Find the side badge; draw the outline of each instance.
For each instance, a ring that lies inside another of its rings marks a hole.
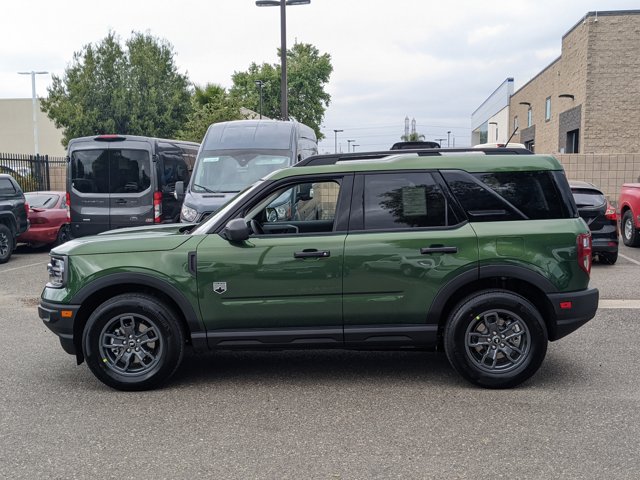
[[[218,294],[222,294],[226,292],[227,290],[227,283],[225,282],[213,282],[213,291]]]

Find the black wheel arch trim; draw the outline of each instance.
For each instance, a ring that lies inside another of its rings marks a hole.
[[[116,273],[99,278],[79,290],[69,301],[69,303],[80,305],[89,297],[95,293],[108,287],[125,284],[135,284],[144,287],[151,287],[165,294],[175,302],[183,314],[185,318],[194,347],[199,350],[201,346],[195,344],[204,341],[206,350],[206,335],[204,325],[197,315],[192,305],[177,288],[165,281],[150,275],[138,273]]]
[[[467,285],[480,280],[488,278],[503,277],[525,281],[537,287],[543,292],[547,294],[559,291],[554,284],[540,274],[524,267],[513,265],[483,265],[458,275],[442,287],[436,295],[431,305],[427,314],[427,324],[436,324],[440,323],[442,313],[448,301],[455,292]]]

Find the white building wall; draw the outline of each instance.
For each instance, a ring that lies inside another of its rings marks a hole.
[[[32,99],[0,99],[0,153],[21,154],[34,154],[35,150],[32,103]],[[37,106],[38,140],[39,153],[54,156],[65,156],[66,152],[61,143],[63,135],[61,129],[57,129],[52,121],[40,110],[38,101]]]

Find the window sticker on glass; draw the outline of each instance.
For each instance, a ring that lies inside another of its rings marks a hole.
[[[406,216],[427,216],[426,194],[426,190],[424,186],[420,186],[418,187],[402,187],[402,196],[403,214]]]

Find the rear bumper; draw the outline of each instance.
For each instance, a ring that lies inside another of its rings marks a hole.
[[[59,226],[40,228],[32,226],[27,231],[21,234],[18,238],[18,242],[31,243],[43,243],[47,244],[55,242],[57,238],[58,232],[60,228]]]
[[[596,315],[599,299],[599,291],[595,288],[588,288],[585,290],[575,292],[548,294],[548,297],[552,304],[555,312],[556,322],[551,327],[549,334],[549,339],[553,341],[557,340],[571,333],[592,319]]]
[[[60,342],[64,350],[68,353],[73,355],[77,354],[74,341],[74,322],[80,306],[76,305],[59,304],[41,301],[38,310],[39,317],[43,320],[44,324],[60,338]]]

